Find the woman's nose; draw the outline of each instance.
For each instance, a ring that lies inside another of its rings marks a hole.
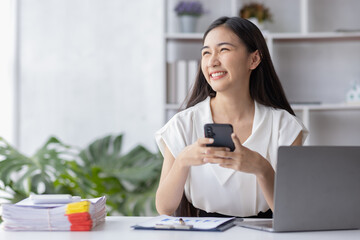
[[[210,58],[209,59],[208,63],[208,67],[212,67],[219,66],[220,64],[220,62],[217,54],[212,54]]]

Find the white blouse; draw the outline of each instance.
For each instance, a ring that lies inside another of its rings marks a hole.
[[[261,211],[268,211],[269,207],[257,182],[255,175],[241,172],[226,168],[221,167],[217,164],[212,164],[208,163],[203,165],[191,167],[185,184],[185,194],[188,200],[197,208],[210,212],[216,212],[222,214],[242,217],[256,215]],[[282,145],[291,145],[294,141],[301,131],[303,131],[303,142],[308,132],[299,119],[286,111],[272,108],[260,104],[255,101],[255,111],[251,136],[242,144],[246,147],[260,154],[269,161],[274,169],[276,169],[278,147]],[[194,143],[199,138],[204,137],[204,124],[213,122],[210,105],[210,96],[203,101],[194,106],[187,109],[176,114],[166,125],[156,132],[155,137],[160,150],[164,156],[165,144],[176,160],[178,155],[185,147]]]

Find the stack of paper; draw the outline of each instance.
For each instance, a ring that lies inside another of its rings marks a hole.
[[[2,209],[3,229],[13,231],[90,231],[92,228],[105,221],[106,211],[106,199],[103,195],[103,197],[93,199],[83,200],[76,202],[65,204],[31,204],[28,198],[16,204],[3,204]]]

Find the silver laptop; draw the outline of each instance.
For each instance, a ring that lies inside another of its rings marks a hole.
[[[298,231],[327,230],[352,229],[356,229],[360,228],[360,146],[355,147],[345,146],[303,146],[299,147],[280,147],[278,151],[278,161],[275,179],[274,208],[273,219],[265,220],[246,220],[236,224],[245,227],[275,232]]]

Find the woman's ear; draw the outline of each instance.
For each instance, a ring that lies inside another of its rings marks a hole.
[[[260,54],[258,50],[257,50],[252,53],[251,53],[249,57],[250,57],[250,70],[252,70],[256,69],[259,64],[260,64],[261,60]]]

